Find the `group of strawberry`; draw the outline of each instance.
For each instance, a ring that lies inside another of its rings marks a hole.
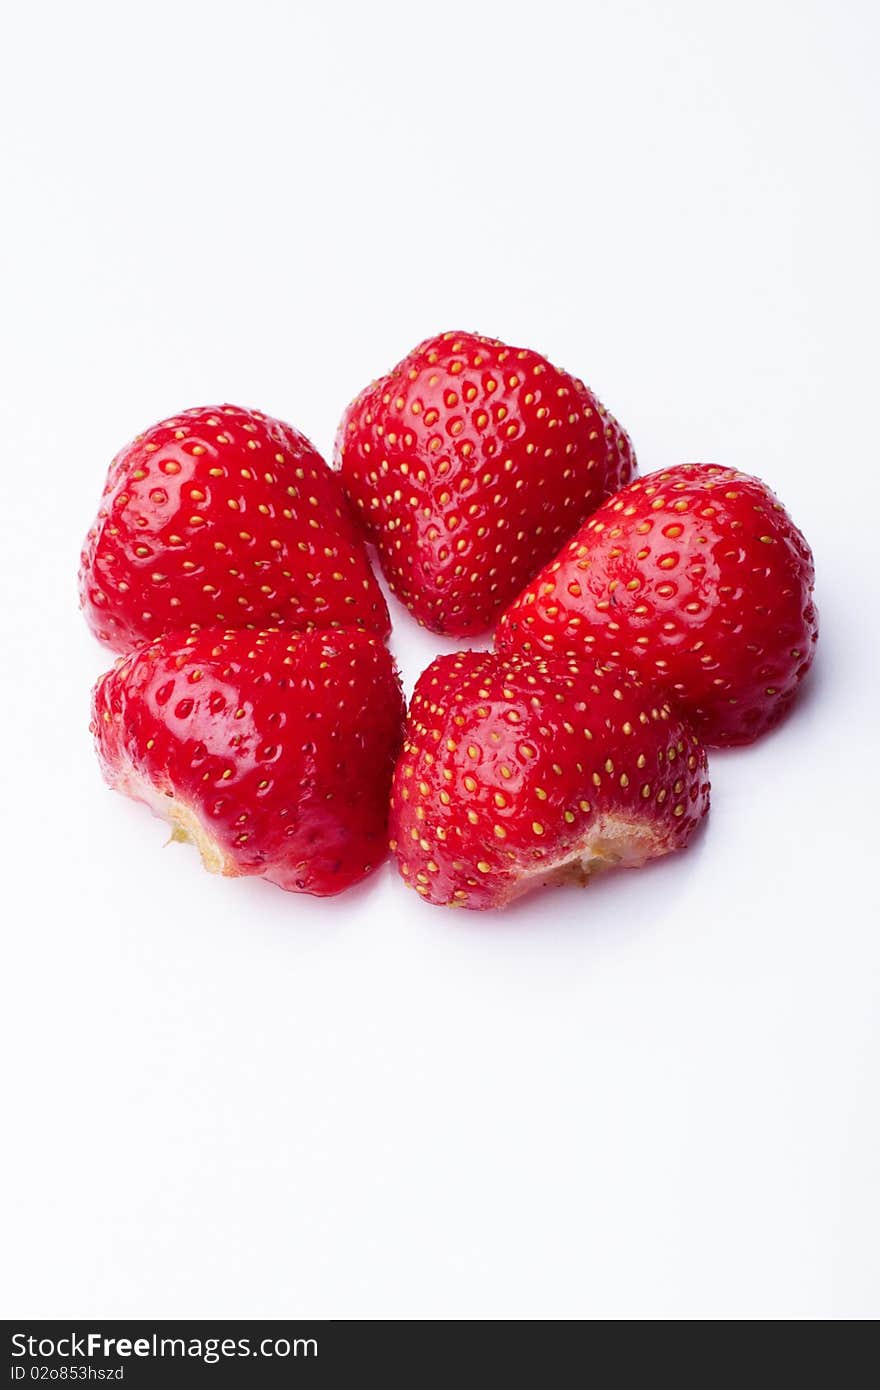
[[[811,550],[772,492],[758,479],[713,464],[684,465],[638,478],[630,438],[587,387],[534,352],[464,332],[429,338],[352,403],[340,423],[333,471],[298,430],[255,411],[228,406],[187,410],[138,436],[111,463],[99,513],[83,547],[81,602],[93,633],[123,656],[94,688],[92,726],[105,779],[172,822],[175,837],[195,841],[208,868],[230,875],[260,875],[288,890],[330,895],[353,885],[382,863],[390,843],[403,879],[432,904],[497,908],[538,883],[585,880],[605,864],[636,865],[686,845],[709,808],[706,747],[748,743],[782,718],[812,661],[817,634]],[[407,717],[395,665],[384,644],[391,629],[386,603],[370,569],[365,542],[373,543],[390,589],[425,628],[462,639],[494,629],[494,649],[440,657],[420,676]]]

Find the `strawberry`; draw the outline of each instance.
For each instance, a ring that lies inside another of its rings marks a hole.
[[[348,626],[388,635],[388,610],[348,511],[340,482],[305,437],[289,425],[253,411],[226,405],[185,411],[152,427],[124,448],[111,463],[99,513],[85,543],[80,572],[81,602],[93,633],[115,650],[125,652],[138,642],[171,631],[205,626],[306,628]]]
[[[423,342],[386,376],[363,391],[345,413],[338,430],[335,459],[367,535],[377,546],[380,562],[391,589],[422,625],[458,637],[485,632],[522,586],[551,558],[587,515],[634,475],[635,461],[628,436],[584,384],[534,352],[468,333],[447,333]]]
[[[584,662],[561,663],[473,651],[440,657],[424,672],[416,686],[392,789],[391,844],[404,880],[431,903],[479,909],[500,907],[536,885],[565,882],[585,883],[593,872],[610,864],[637,865],[685,846],[708,809],[709,789],[705,752],[687,724],[659,697],[631,678]]]
[[[259,875],[289,891],[326,895],[338,893],[370,873],[386,856],[389,785],[402,731],[403,701],[393,660],[378,638],[350,629],[296,633],[209,629],[163,636],[121,659],[94,687],[92,727],[104,776],[111,787],[147,804],[174,827],[174,838],[195,841],[207,869],[230,876]]]
[[[709,746],[746,744],[777,723],[786,711],[813,658],[817,636],[817,614],[811,597],[815,569],[808,545],[774,494],[759,479],[709,463],[674,467],[633,482],[600,508],[503,614],[495,638],[500,649],[620,664],[652,682],[661,682]]]

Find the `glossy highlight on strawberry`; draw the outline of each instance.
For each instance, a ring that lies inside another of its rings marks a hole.
[[[337,477],[305,437],[293,427],[254,410],[224,405],[186,410],[139,435],[111,463],[98,515],[85,541],[80,568],[80,601],[91,630],[102,641],[120,653],[161,634],[210,626],[254,628],[270,626],[293,630],[346,626],[386,636],[390,629],[387,610]]]
[[[511,605],[497,626],[496,643],[502,651],[604,662],[623,667],[663,686],[709,746],[749,743],[783,718],[814,658],[819,622],[812,596],[814,569],[810,547],[772,491],[757,478],[709,463],[677,466],[636,480],[603,505]]]
[[[174,826],[174,838],[195,842],[208,869],[230,876],[258,875],[289,891],[325,895],[339,893],[372,872],[386,857],[389,786],[402,732],[404,709],[399,680],[391,657],[379,638],[350,629],[300,633],[204,629],[194,633],[166,635],[122,658],[94,687],[92,728],[103,773],[108,785],[144,803]]]
[[[591,512],[635,474],[635,459],[627,434],[584,384],[537,353],[470,333],[450,332],[425,340],[384,377],[363,391],[342,415],[334,457],[367,537],[374,542],[389,587],[421,624],[438,633],[461,637],[487,631],[508,603]]]
[[[585,662],[557,662],[475,651],[435,659],[419,679],[410,707],[404,745],[394,776],[390,828],[392,848],[404,881],[432,904],[481,909],[500,907],[538,885],[587,882],[597,870],[614,865],[634,866],[686,846],[709,807],[709,787],[705,751],[685,720],[662,697],[628,676]]]

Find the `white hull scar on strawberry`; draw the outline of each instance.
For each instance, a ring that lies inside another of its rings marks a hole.
[[[144,803],[173,826],[173,838],[196,843],[206,868],[228,876],[259,875],[289,891],[325,896],[343,891],[373,871],[386,858],[389,785],[401,739],[404,710],[399,680],[392,658],[378,638],[353,630],[299,633],[206,630],[160,638],[119,661],[94,687],[92,728],[103,774],[110,787]]]
[[[660,695],[631,678],[585,662],[553,662],[492,653],[465,652],[437,659],[421,676],[412,699],[403,749],[394,774],[390,841],[403,879],[430,903],[476,909],[499,908],[536,886],[564,882],[586,883],[594,872],[608,866],[636,866],[686,846],[709,808],[709,786],[705,751],[688,724]]]

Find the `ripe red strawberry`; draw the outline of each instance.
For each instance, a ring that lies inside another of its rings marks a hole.
[[[814,572],[810,548],[773,493],[760,480],[717,465],[695,464],[676,467],[635,481],[600,508],[502,616],[496,635],[499,648],[620,664],[648,680],[663,683],[708,746],[748,743],[780,720],[812,662],[817,636],[817,614],[811,598]]]
[[[389,785],[402,731],[403,702],[393,660],[377,638],[347,629],[301,633],[204,629],[196,633],[167,635],[123,658],[98,682],[93,695],[93,731],[104,776],[110,786],[144,803],[174,826],[174,837],[196,842],[208,869],[231,876],[259,875],[289,891],[326,895],[340,892],[370,873],[386,856]]]
[[[637,865],[685,846],[709,806],[706,754],[686,723],[659,697],[629,677],[584,663],[549,663],[493,653],[465,652],[437,659],[421,676],[412,699],[404,745],[394,776],[390,832],[403,879],[431,903],[479,909],[500,907],[535,886],[563,882],[585,883],[593,871],[609,865]]]
[[[226,405],[188,410],[149,429],[124,448],[111,464],[99,513],[85,543],[80,573],[81,602],[93,633],[118,652],[165,632],[205,626],[303,628],[346,626],[388,635],[388,611],[349,513],[339,481],[305,437],[289,425],[253,411]]]
[[[337,437],[336,462],[369,538],[375,543],[390,588],[423,625],[437,632],[463,637],[488,630],[504,607],[590,512],[634,475],[635,461],[628,436],[584,384],[534,352],[468,333],[447,333],[423,342],[386,376],[362,392],[344,414]]]

